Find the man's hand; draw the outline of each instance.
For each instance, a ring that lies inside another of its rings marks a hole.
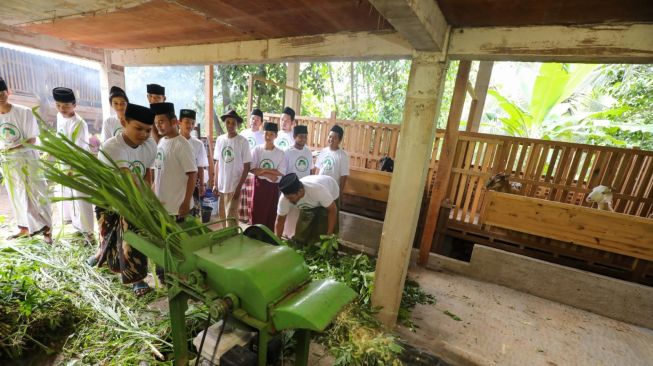
[[[204,197],[206,192],[205,191],[205,187],[204,185],[200,185],[199,188],[199,195],[200,197]]]
[[[213,193],[215,197],[219,197],[221,195],[217,186],[213,186],[212,189]]]
[[[180,206],[178,211],[178,215],[179,217],[183,217],[187,215],[190,211],[190,202],[188,201],[184,201]]]

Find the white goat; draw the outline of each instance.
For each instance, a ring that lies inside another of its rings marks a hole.
[[[588,194],[586,198],[586,202],[591,203],[597,203],[599,209],[601,210],[614,211],[612,204],[613,202],[613,192],[612,188],[602,185],[594,187],[592,191]]]

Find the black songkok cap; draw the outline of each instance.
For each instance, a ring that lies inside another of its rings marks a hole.
[[[290,173],[282,177],[279,183],[279,188],[284,195],[290,194],[297,193],[303,186],[298,176],[294,173]]]
[[[291,120],[294,120],[295,118],[295,111],[291,108],[286,106],[283,110],[283,112],[281,113],[289,115],[291,118]]]
[[[0,79],[0,91],[7,91],[8,89],[7,85],[5,81],[1,76]]]
[[[278,132],[278,126],[276,123],[270,122],[266,122],[263,127],[264,127],[264,131],[277,132]]]
[[[338,134],[340,139],[342,139],[344,134],[344,132],[343,128],[338,125],[335,125],[329,130]]]
[[[147,84],[147,93],[149,94],[160,95],[164,95],[165,97],[165,87],[162,86],[157,84]]]
[[[293,127],[293,135],[295,136],[299,134],[308,134],[308,130],[306,125],[298,125]]]
[[[251,115],[255,115],[260,117],[262,120],[263,116],[263,112],[258,108],[256,108],[252,110]]]
[[[158,103],[150,104],[150,108],[155,115],[168,114],[174,114],[175,112],[175,108],[173,103],[167,102],[161,102],[163,103]]]
[[[196,111],[188,109],[181,109],[180,112],[179,118],[189,118],[195,120],[196,118]]]
[[[243,122],[243,119],[238,115],[236,111],[232,109],[227,112],[220,117],[223,122],[228,118],[230,117],[236,119],[237,123],[240,124]]]
[[[109,99],[110,103],[114,97],[119,97],[124,98],[129,104],[129,101],[124,90],[121,88],[117,86],[112,86],[110,89]]]
[[[53,98],[56,102],[67,103],[75,103],[76,101],[75,96],[72,90],[68,88],[62,87],[58,87],[53,89],[52,94],[53,94]]]
[[[143,123],[149,125],[153,125],[154,123],[155,115],[153,111],[149,108],[140,105],[132,104],[128,104],[125,111],[125,118],[129,120],[135,120]]]

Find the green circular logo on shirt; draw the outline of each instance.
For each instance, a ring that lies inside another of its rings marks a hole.
[[[250,149],[256,146],[256,142],[255,138],[254,138],[250,136],[250,137],[247,138],[250,148]]]
[[[2,123],[0,126],[0,137],[8,144],[13,144],[21,139],[21,134],[18,128],[14,124],[8,123]]]
[[[132,162],[131,162],[129,166],[129,170],[135,174],[141,176],[142,178],[145,174],[146,169],[143,163],[137,160]]]
[[[287,140],[282,138],[283,139],[279,139],[277,146],[280,148],[286,148],[290,145],[289,144]]]
[[[308,160],[304,157],[300,157],[296,160],[295,165],[295,169],[299,172],[303,172],[307,171],[309,164],[308,165]]]
[[[229,163],[233,161],[235,157],[234,154],[233,148],[229,146],[225,146],[222,150],[221,154],[223,159],[225,163]]]
[[[157,151],[157,153],[155,159],[155,164],[156,169],[161,169],[165,160],[165,154],[163,150],[164,149],[159,148]]]
[[[260,164],[260,168],[267,169],[273,169],[274,167],[274,163],[269,159],[263,159]]]
[[[334,161],[332,156],[328,156],[324,159],[323,164],[323,169],[326,171],[332,171],[334,166]]]

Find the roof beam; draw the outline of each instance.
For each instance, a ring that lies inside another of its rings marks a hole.
[[[653,63],[653,24],[620,24],[619,25],[555,26],[503,27],[459,28],[452,30],[448,55],[450,59],[508,61],[546,61],[602,63]]]
[[[371,3],[396,30],[409,41],[416,50],[440,52],[445,46],[445,41],[448,25],[444,16],[435,0],[370,0]]]
[[[293,37],[265,40],[244,41],[212,44],[164,47],[145,49],[117,50],[112,51],[111,59],[113,64],[129,66],[198,64],[232,64],[317,61],[399,59],[411,58],[413,53],[413,47],[396,32],[361,32],[357,33],[342,33],[327,35]]]
[[[105,58],[104,50],[91,47],[45,35],[37,34],[10,27],[4,25],[0,25],[0,42],[42,50],[85,59],[94,61],[103,62]]]

